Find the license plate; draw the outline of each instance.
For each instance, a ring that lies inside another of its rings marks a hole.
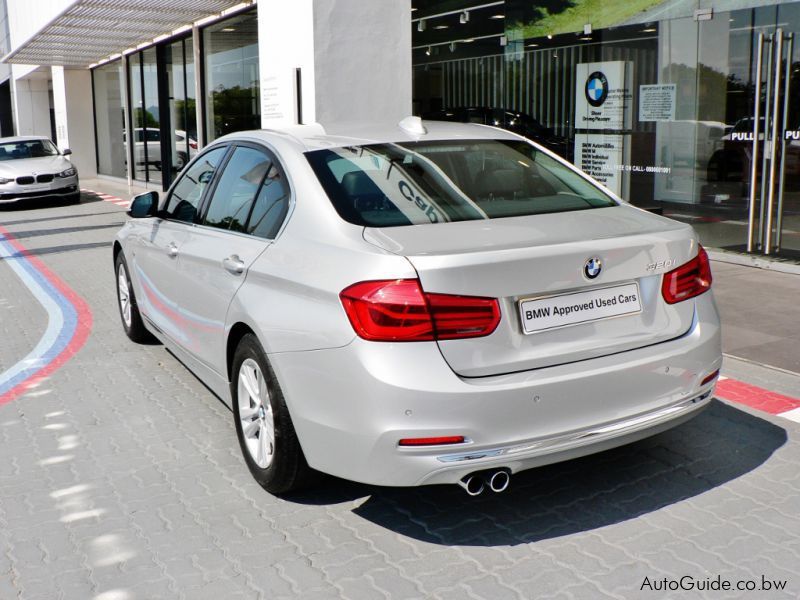
[[[47,185],[36,185],[34,186],[27,186],[25,189],[26,192],[30,192],[47,191],[51,189],[51,186]]]
[[[528,334],[621,316],[640,313],[642,309],[638,284],[634,282],[626,284],[593,289],[588,291],[578,292],[521,300],[519,306],[524,333]]]

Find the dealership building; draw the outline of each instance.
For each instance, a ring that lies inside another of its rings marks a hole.
[[[62,148],[69,147],[82,178],[106,178],[164,190],[192,157],[212,140],[233,131],[315,121],[323,124],[401,119],[409,114],[511,128],[564,156],[632,203],[693,224],[707,247],[800,260],[800,38],[800,2],[765,0],[267,0],[241,2],[217,0],[0,0],[0,49],[5,57],[0,65],[0,133],[4,135],[48,135]]]

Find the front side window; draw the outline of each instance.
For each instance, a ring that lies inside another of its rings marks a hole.
[[[203,220],[204,225],[241,232],[245,232],[245,226],[257,193],[271,164],[269,157],[264,152],[248,147],[237,147],[227,164],[214,191],[208,210]]]
[[[193,222],[195,218],[204,191],[212,180],[221,160],[227,151],[227,147],[223,146],[211,150],[202,155],[179,179],[168,199],[165,211],[168,218],[186,222]]]
[[[375,227],[412,225],[521,216],[616,206],[617,202],[588,180],[527,142],[514,140],[441,141],[378,144],[311,151],[305,155],[341,217],[354,224]]]

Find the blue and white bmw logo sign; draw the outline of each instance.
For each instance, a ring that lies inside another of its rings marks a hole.
[[[595,70],[587,79],[585,86],[585,96],[590,105],[597,107],[601,106],[605,101],[608,95],[609,89],[608,81],[604,73]]]
[[[584,268],[584,272],[585,276],[589,279],[594,279],[600,275],[602,268],[602,262],[599,257],[592,257],[585,262]]]

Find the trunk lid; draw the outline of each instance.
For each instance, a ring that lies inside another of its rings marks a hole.
[[[625,205],[615,207],[510,218],[383,228],[364,228],[365,240],[384,249],[405,256],[414,265],[425,292],[492,297],[500,300],[502,319],[496,331],[485,337],[437,342],[446,361],[457,374],[467,377],[496,375],[585,360],[662,342],[680,336],[691,328],[695,302],[687,301],[669,306],[661,296],[661,275],[691,259],[697,253],[697,242],[692,227]],[[588,279],[583,269],[591,258],[599,258],[603,266],[595,279]],[[524,327],[535,332],[525,334]]]

